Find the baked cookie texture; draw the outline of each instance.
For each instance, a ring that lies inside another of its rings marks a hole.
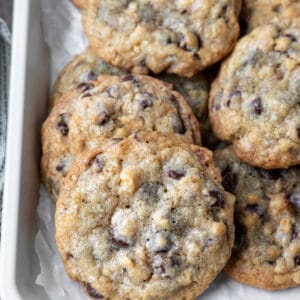
[[[96,80],[98,76],[102,74],[117,75],[123,75],[127,72],[106,63],[89,48],[85,52],[77,56],[62,70],[55,83],[53,89],[50,102],[51,106],[55,105],[55,101],[61,97],[67,91],[75,88],[82,83],[88,83]],[[162,73],[154,76],[157,78],[170,83],[173,85],[173,89],[179,92],[183,96],[190,106],[193,112],[197,118],[202,132],[205,133],[208,131],[208,101],[209,85],[205,75],[199,73],[190,78],[182,77],[171,74]]]
[[[87,5],[88,0],[72,0],[72,1],[76,7],[78,7],[80,9],[85,9]]]
[[[254,30],[239,41],[231,56],[223,63],[218,77],[214,82],[210,93],[209,108],[210,119],[214,133],[221,139],[233,142],[234,150],[240,159],[251,165],[268,169],[275,168],[287,168],[300,163],[300,65],[300,18],[277,20]]]
[[[81,282],[88,293],[96,298],[117,299],[192,299],[205,290],[222,269],[229,258],[233,244],[233,217],[234,197],[222,189],[220,172],[212,158],[212,154],[208,149],[193,145],[181,143],[172,136],[163,136],[157,133],[140,132],[117,143],[82,154],[78,160],[71,168],[65,180],[58,199],[55,219],[56,225],[56,242],[67,272],[72,279]]]
[[[244,0],[243,3],[241,18],[246,27],[246,31],[250,32],[250,31],[259,26],[264,25],[268,22],[275,18],[287,18],[291,19],[300,15],[300,2],[297,0]]]
[[[239,160],[230,146],[225,148],[214,152],[214,157],[222,172],[223,179],[222,183],[225,189],[236,196],[235,215],[235,244],[232,256],[225,269],[226,273],[240,282],[264,289],[283,289],[295,286],[300,284],[300,166],[287,169],[266,170],[252,167]]]
[[[120,76],[100,75],[97,80],[89,83],[80,83],[75,90],[71,90],[62,96],[56,103],[42,128],[42,143],[43,147],[42,166],[42,173],[45,185],[55,199],[60,188],[60,180],[66,176],[68,167],[76,155],[86,150],[100,146],[104,141],[110,138],[123,138],[139,130],[156,131],[172,135],[174,134],[183,141],[189,143],[201,144],[201,137],[198,123],[190,108],[181,95],[173,90],[171,85],[148,76],[136,76],[130,75]]]
[[[151,71],[155,73],[167,72],[189,77],[226,56],[233,49],[239,34],[239,25],[236,17],[238,6],[234,0],[175,1],[159,0],[142,0],[138,1],[118,0],[90,0],[83,17],[83,21],[86,34],[91,46],[104,60],[113,65],[138,74],[145,74]]]

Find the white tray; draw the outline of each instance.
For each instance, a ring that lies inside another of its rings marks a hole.
[[[6,174],[4,198],[2,236],[0,256],[0,299],[5,300],[49,300],[43,288],[35,283],[36,276],[40,271],[40,265],[34,249],[34,239],[37,231],[36,220],[36,209],[39,196],[40,177],[39,172],[40,148],[40,131],[41,123],[45,119],[47,108],[47,96],[50,79],[48,66],[49,60],[48,51],[43,38],[41,19],[41,0],[15,0],[14,7],[12,60],[10,94]],[[221,275],[212,285],[210,289],[200,297],[204,300],[210,299],[255,300],[293,300],[300,299],[299,288],[280,292],[268,292],[241,285]],[[218,293],[221,287],[228,287]],[[242,298],[238,295],[248,295]]]
[[[2,229],[1,254],[0,291],[2,300],[35,299],[48,299],[42,288],[34,284],[35,279],[39,266],[34,250],[34,239],[36,231],[36,208],[38,197],[39,182],[40,134],[41,122],[45,117],[47,106],[47,97],[49,77],[47,49],[43,40],[41,24],[41,0],[14,0],[12,56],[8,127],[6,174],[3,209],[3,225]]]

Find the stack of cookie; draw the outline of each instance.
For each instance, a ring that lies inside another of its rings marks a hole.
[[[299,5],[293,1],[273,1],[272,8],[262,1],[245,1],[243,8],[240,0],[164,1],[77,0],[73,2],[83,11],[83,24],[91,47],[71,61],[61,72],[53,89],[50,103],[51,111],[42,128],[43,155],[42,160],[42,173],[44,182],[56,203],[56,241],[68,275],[81,284],[89,296],[96,299],[193,299],[204,291],[223,268],[230,276],[244,283],[269,289],[282,289],[300,284],[300,172],[299,168],[300,160],[300,45],[300,19],[296,18]],[[238,16],[240,11],[247,35],[238,40],[239,32]],[[232,52],[231,56],[223,61],[217,78],[210,84],[219,66],[208,68]],[[200,145],[204,144],[214,150],[215,163],[211,151]],[[261,25],[263,19],[270,18],[269,24]],[[217,138],[226,142],[215,143]],[[234,244],[234,220],[236,227]]]

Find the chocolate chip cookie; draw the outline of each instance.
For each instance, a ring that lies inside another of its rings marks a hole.
[[[51,104],[53,105],[57,99],[62,96],[62,94],[71,89],[76,88],[77,85],[81,83],[88,83],[96,80],[98,76],[102,74],[117,75],[124,75],[125,71],[114,67],[106,63],[90,49],[88,49],[83,53],[75,57],[62,71],[58,77],[54,86],[51,98]],[[197,118],[202,131],[206,133],[208,125],[208,114],[207,110],[208,98],[208,92],[209,86],[205,76],[199,73],[190,78],[178,77],[180,76],[163,73],[155,76],[157,78],[168,82],[172,84],[174,89],[183,95],[183,96],[190,106],[193,112]]]
[[[294,165],[300,164],[300,45],[300,18],[293,18],[270,23],[254,30],[239,41],[231,56],[223,63],[218,77],[213,83],[210,95],[209,106],[210,118],[214,132],[220,139],[233,142],[234,150],[240,159],[251,165],[268,169],[275,168],[287,168]]]
[[[239,25],[236,17],[238,6],[235,0],[172,1],[164,1],[144,0],[140,1],[116,0],[90,0],[84,15],[84,27],[91,46],[104,60],[113,65],[138,74],[145,74],[149,72],[158,73],[163,71],[189,77],[226,56],[233,49],[239,34]]]
[[[300,285],[300,167],[294,167],[286,170],[282,169],[266,170],[252,167],[240,161],[234,153],[232,147],[227,147],[221,150],[215,150],[214,156],[222,172],[224,188],[236,196],[235,220],[236,230],[235,244],[232,257],[224,270],[232,277],[243,283],[266,289],[283,289],[294,286]]]
[[[66,65],[57,78],[53,88],[50,103],[51,106],[54,105],[56,100],[58,99],[66,92],[77,87],[80,84],[85,83],[89,83],[96,80],[98,76],[102,74],[113,75],[124,75],[127,73],[120,69],[108,64],[98,57],[91,49],[88,49],[84,52],[76,56]]]
[[[259,26],[262,25],[276,17],[282,18],[293,18],[299,16],[300,12],[300,2],[297,0],[243,0],[242,16],[242,20],[246,27],[246,31],[250,31]]]
[[[104,150],[100,148],[83,154],[71,168],[59,195],[55,219],[57,245],[67,272],[72,279],[81,282],[88,293],[98,299],[192,299],[205,290],[224,266],[230,255],[233,244],[233,217],[234,197],[222,189],[220,173],[212,159],[212,153],[205,148],[180,142],[171,136],[163,136],[157,133],[138,132],[139,133],[112,145]]]
[[[130,75],[120,76],[100,75],[97,80],[90,83],[80,83],[75,90],[70,91],[63,95],[57,102],[43,126],[42,131],[43,154],[42,161],[42,171],[45,184],[55,199],[59,190],[61,178],[66,176],[69,165],[77,154],[87,149],[91,149],[100,145],[107,139],[113,137],[117,140],[139,130],[154,131],[177,135],[179,139],[188,143],[201,144],[199,125],[196,119],[188,105],[180,94],[172,90],[171,85],[148,76],[136,76]]]

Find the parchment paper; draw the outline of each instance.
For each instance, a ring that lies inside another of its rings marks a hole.
[[[41,186],[38,210],[37,209],[39,230],[36,236],[35,243],[35,249],[40,260],[41,273],[37,276],[36,283],[44,288],[50,299],[57,300],[85,300],[89,298],[82,291],[80,286],[69,279],[65,272],[55,244],[55,239],[54,216],[55,206],[49,195],[45,189]],[[59,72],[67,62],[71,60],[74,55],[82,52],[87,46],[87,42],[82,29],[80,12],[73,6],[70,0],[42,0],[43,26],[45,39],[50,49],[51,77],[51,84],[52,86]],[[300,299],[300,287],[283,291],[273,292],[269,292],[257,289],[240,284],[230,279],[224,274],[220,274],[207,291],[199,297],[199,299],[212,300],[293,300]]]

